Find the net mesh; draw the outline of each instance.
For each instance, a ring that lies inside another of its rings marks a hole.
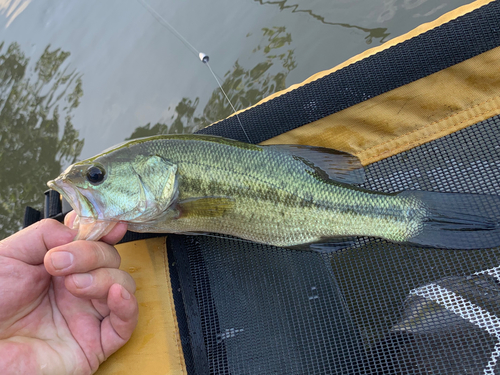
[[[186,308],[182,312],[192,333],[195,328],[202,340],[197,344],[192,340],[184,349],[192,352],[191,373],[206,374],[488,374],[500,373],[500,305],[500,249],[451,251],[396,244],[373,238],[358,238],[352,247],[327,254],[270,247],[229,238],[204,236],[188,237],[176,236],[172,259]],[[445,137],[368,166],[366,188],[387,192],[414,190],[500,195],[500,164],[499,117],[495,117]]]

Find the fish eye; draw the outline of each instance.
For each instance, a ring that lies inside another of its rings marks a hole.
[[[88,169],[86,173],[86,177],[89,182],[94,185],[97,185],[104,181],[105,174],[105,170],[101,167],[97,166],[93,166]]]

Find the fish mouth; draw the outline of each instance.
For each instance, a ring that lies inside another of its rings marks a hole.
[[[58,179],[52,180],[47,183],[48,187],[56,191],[64,197],[68,202],[80,218],[84,217],[91,218],[95,220],[97,219],[97,213],[86,197],[82,194],[67,180],[60,177]]]
[[[75,220],[73,229],[78,229],[78,232],[74,240],[91,240],[96,241],[111,231],[118,221],[99,220],[96,210],[87,198],[72,185],[70,180],[60,177],[47,183],[48,187],[60,193],[69,203],[78,216]]]

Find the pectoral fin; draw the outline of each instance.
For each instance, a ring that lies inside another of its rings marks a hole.
[[[175,205],[179,213],[179,218],[196,217],[221,217],[234,208],[235,203],[233,199],[226,197],[202,197],[198,198],[194,198],[180,201]]]

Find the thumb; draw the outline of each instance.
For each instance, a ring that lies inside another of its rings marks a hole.
[[[46,252],[51,248],[71,242],[76,235],[75,231],[52,219],[44,219],[20,231],[0,242],[0,256],[3,256],[19,260],[28,264],[36,265],[42,263]]]

